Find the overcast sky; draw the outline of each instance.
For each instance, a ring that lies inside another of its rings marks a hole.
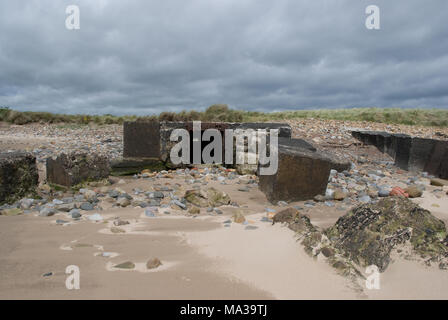
[[[150,114],[187,109],[201,110],[214,103],[226,103],[237,109],[272,111],[312,108],[361,107],[427,107],[448,108],[448,1],[444,0],[288,0],[56,0],[0,0],[0,105],[22,110],[100,114]],[[366,7],[373,4],[381,9],[381,30],[369,30],[365,27]],[[66,5],[77,4],[80,9],[80,30],[66,30]]]

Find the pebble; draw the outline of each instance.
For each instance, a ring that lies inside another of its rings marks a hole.
[[[160,259],[156,258],[151,258],[153,259],[149,259],[146,264],[146,268],[149,269],[154,269],[162,265],[162,261],[161,263]]]
[[[380,188],[378,191],[378,196],[381,197],[388,197],[390,193],[390,190],[384,188]]]
[[[130,224],[129,221],[118,219],[116,220],[112,223],[116,226],[119,226],[126,225]]]
[[[39,215],[44,217],[53,216],[56,212],[57,211],[53,208],[45,207],[41,210],[40,209]]]
[[[18,208],[8,208],[10,209],[5,209],[1,210],[1,215],[8,216],[14,216],[23,214],[23,210]]]
[[[80,205],[80,209],[86,211],[90,211],[94,210],[94,205],[88,202],[85,202]]]
[[[184,210],[188,209],[187,208],[187,206],[183,203],[178,200],[172,200],[172,203]]]
[[[117,199],[117,204],[122,207],[126,207],[130,205],[131,203],[129,199],[125,197],[121,197]]]
[[[103,219],[103,218],[100,214],[96,213],[92,215],[87,216],[89,217],[87,218],[92,221],[102,221]]]
[[[434,178],[430,180],[430,184],[434,186],[448,186],[448,180],[441,179],[437,178]]]
[[[25,199],[27,198],[20,200],[20,207],[23,209],[27,209],[31,208],[31,207],[34,203],[34,199]]]
[[[249,225],[245,227],[245,230],[254,230],[259,228],[257,226]]]
[[[164,193],[160,191],[156,191],[152,193],[152,198],[161,199],[165,198],[164,197]]]
[[[237,223],[242,223],[246,222],[246,220],[243,214],[239,211],[237,211],[233,216],[234,222]]]
[[[88,189],[82,194],[84,195],[84,199],[87,201],[92,202],[96,201],[96,192],[92,191],[94,190],[88,190]]]
[[[156,215],[158,212],[158,208],[156,207],[147,207],[144,212],[145,214],[145,216],[150,217],[156,217]]]
[[[135,264],[134,263],[130,261],[125,261],[127,262],[124,262],[114,266],[114,268],[125,269],[133,269],[135,268]]]
[[[118,198],[120,196],[120,192],[116,190],[113,190],[109,191],[108,195],[112,198]]]
[[[325,203],[324,204],[329,207],[333,207],[336,205],[331,201],[325,201]]]
[[[69,213],[73,219],[79,219],[82,215],[78,209],[72,209]]]
[[[125,230],[121,228],[115,227],[111,227],[110,230],[111,232],[116,234],[121,233],[125,233]]]
[[[403,190],[409,195],[409,198],[417,198],[422,196],[423,192],[419,187],[415,185],[412,185],[407,188]]]
[[[371,197],[367,195],[365,195],[358,198],[358,200],[359,202],[364,203],[370,203],[371,201]]]

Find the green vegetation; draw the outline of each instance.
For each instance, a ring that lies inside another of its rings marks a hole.
[[[278,121],[301,119],[326,119],[356,121],[364,121],[397,124],[443,127],[448,127],[448,109],[404,109],[396,108],[392,109],[370,108],[340,109],[302,110],[270,113],[234,110],[223,104],[217,104],[211,106],[202,112],[195,111],[163,112],[159,116],[153,115],[140,117],[131,115],[127,116],[99,115],[74,115],[56,114],[45,112],[20,112],[4,107],[0,107],[0,121],[17,124],[38,123],[59,123],[69,128],[92,123],[100,125],[109,124],[120,124],[126,121],[146,121],[150,120],[173,121],[185,121],[200,120],[205,122],[210,121],[235,122],[250,121],[255,122]]]

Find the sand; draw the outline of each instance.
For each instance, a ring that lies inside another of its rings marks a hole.
[[[89,221],[86,216],[80,221],[74,221],[67,225],[55,225],[55,219],[70,220],[62,213],[49,217],[39,217],[32,214],[10,217],[0,216],[0,299],[414,299],[448,299],[448,272],[440,270],[436,267],[427,267],[418,262],[396,259],[380,277],[381,290],[367,290],[361,281],[361,289],[345,278],[337,274],[323,259],[312,259],[307,255],[291,230],[284,226],[261,221],[267,207],[281,209],[269,204],[262,193],[255,188],[250,193],[237,191],[238,185],[218,185],[241,205],[249,225],[257,227],[253,230],[246,230],[247,225],[231,223],[230,227],[225,227],[223,222],[230,219],[236,208],[228,206],[220,207],[224,215],[210,215],[203,210],[199,217],[186,216],[184,211],[170,209],[170,215],[161,213],[156,217],[145,217],[141,208],[111,208],[104,204],[104,210],[90,212],[102,214],[104,221],[98,222]],[[433,211],[435,215],[444,220],[448,219],[446,198],[437,198],[429,189],[422,198],[413,200]],[[330,225],[346,212],[337,208],[321,207],[308,212],[313,223],[322,226]],[[67,290],[65,268],[70,265],[77,265],[80,269],[80,290]],[[148,187],[148,181],[128,179],[120,188],[130,191],[136,187]],[[126,233],[111,233],[110,228],[115,217],[130,221],[129,225],[120,226]],[[146,261],[155,256],[162,261],[162,266],[151,270],[146,269]],[[126,261],[133,261],[136,266],[134,270],[117,269],[113,266]],[[47,272],[53,272],[51,276],[43,277]],[[211,182],[210,186],[218,186],[217,182]],[[173,179],[169,183],[180,182]],[[440,207],[432,207],[435,202]]]

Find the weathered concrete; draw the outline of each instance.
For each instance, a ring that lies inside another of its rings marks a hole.
[[[402,134],[391,134],[383,132],[367,131],[352,131],[352,136],[366,144],[374,145],[381,151],[388,154],[395,159],[395,165],[405,170],[414,171],[424,171],[441,178],[448,178],[448,141],[420,138]]]
[[[69,187],[85,181],[93,181],[102,179],[108,177],[110,172],[109,162],[107,157],[93,154],[93,155],[82,153],[73,153],[69,154],[60,154],[56,159],[48,158],[46,163],[47,175],[47,182]]]
[[[350,168],[351,163],[339,160],[326,153],[320,152],[303,140],[297,139],[279,141],[278,156],[278,169],[276,173],[272,175],[259,175],[259,189],[264,192],[268,200],[272,202],[281,201],[298,201],[312,199],[317,195],[325,193],[331,168],[342,171]]]
[[[125,159],[115,160],[111,161],[110,165],[111,169],[111,176],[123,176],[137,174],[146,169],[154,171],[159,171],[164,170],[169,168],[166,163],[163,162],[156,158],[123,158]]]
[[[28,153],[22,152],[14,152],[12,153],[0,153],[0,205],[6,203],[11,203],[24,197],[35,193],[35,189],[38,184],[38,174],[35,157]]]
[[[163,162],[169,162],[169,158],[171,149],[177,142],[170,141],[171,132],[176,129],[184,129],[190,132],[192,137],[193,122],[180,122],[153,121],[149,122],[124,122],[124,147],[123,158],[151,158],[158,159]],[[216,129],[222,132],[224,149],[225,142],[224,131],[227,129],[239,129],[244,130],[251,129],[255,130],[260,129],[279,129],[279,137],[287,138],[291,138],[291,128],[288,124],[276,123],[241,123],[201,122],[201,131],[208,129]],[[223,149],[223,159],[225,157]]]
[[[159,158],[160,154],[160,126],[158,121],[151,121],[149,122],[125,122],[123,129],[123,141],[124,145],[123,152],[124,157]]]

